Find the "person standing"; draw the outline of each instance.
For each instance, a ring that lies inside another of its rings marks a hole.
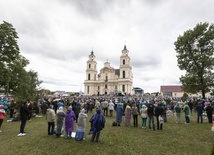
[[[205,109],[205,110],[207,114],[208,122],[211,123],[212,123],[212,117],[213,109],[209,101],[208,104],[206,108]]]
[[[126,127],[130,126],[131,116],[131,108],[129,104],[126,105],[125,114],[125,118],[124,122],[125,126],[128,126]]]
[[[116,113],[116,121],[118,126],[120,126],[121,121],[122,123],[123,109],[123,103],[119,102],[118,104],[117,102]]]
[[[71,136],[72,132],[74,129],[75,114],[73,111],[71,106],[69,106],[65,115],[65,127],[66,135],[66,139],[71,139],[72,137]]]
[[[174,108],[174,111],[176,119],[176,123],[180,123],[181,121],[181,113],[182,109],[180,103],[181,102],[177,102]]]
[[[146,105],[143,104],[141,109],[140,112],[142,120],[142,128],[146,128],[147,116],[148,116],[147,112],[147,108],[148,109]]]
[[[55,112],[52,107],[52,105],[49,105],[49,106],[46,113],[46,119],[48,123],[48,135],[53,135],[54,134],[55,120]]]
[[[134,127],[138,127],[138,109],[135,103],[134,103],[132,108],[132,112],[133,118]]]
[[[190,124],[190,120],[191,112],[187,102],[186,101],[183,109],[183,113],[184,111],[186,123],[185,124],[189,125]]]
[[[26,135],[25,130],[26,123],[29,117],[29,113],[27,105],[27,102],[25,102],[21,105],[20,110],[20,120],[21,118],[20,133],[16,136],[25,136]]]
[[[0,105],[0,132],[2,132],[1,129],[2,124],[6,113],[4,109],[4,105]]]
[[[203,123],[203,113],[204,107],[203,109],[202,103],[198,102],[200,103],[196,106],[197,118],[197,123],[200,123],[198,122]],[[200,120],[200,121],[199,122],[199,120]]]
[[[77,127],[76,131],[75,140],[80,141],[84,140],[84,136],[86,125],[86,118],[88,117],[86,113],[85,115],[85,109],[82,109],[80,113],[79,114],[77,123]]]
[[[155,109],[155,113],[157,124],[157,130],[162,130],[163,126],[163,123],[161,123],[159,117],[162,117],[164,110],[162,107],[162,104],[159,102],[157,107]]]
[[[91,123],[91,127],[89,133],[90,134],[92,134],[91,142],[95,141],[94,140],[95,138],[97,143],[99,140],[101,130],[105,127],[105,118],[103,114],[102,114],[100,109],[97,109],[96,114],[93,115],[89,121]]]
[[[56,137],[59,138],[61,136],[62,132],[62,128],[64,123],[65,113],[63,111],[63,107],[62,106],[58,108],[60,109],[57,110],[57,122]]]
[[[101,107],[103,110],[104,116],[108,116],[108,101],[105,100],[101,102]]]
[[[109,114],[110,112],[109,116],[112,117],[113,116],[114,106],[115,106],[113,102],[111,101],[113,100],[110,100],[109,105]]]
[[[77,124],[79,114],[81,109],[81,105],[79,101],[74,101],[73,108],[74,113],[75,113],[76,122]]]
[[[154,132],[155,130],[154,117],[154,110],[155,106],[150,102],[148,105],[148,109],[147,112],[149,120],[149,129],[153,129]]]

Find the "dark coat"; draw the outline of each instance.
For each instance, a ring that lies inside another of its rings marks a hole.
[[[22,104],[20,108],[20,119],[23,120],[27,120],[29,118],[29,114],[30,114],[28,110],[28,108],[26,104],[27,103],[23,104]]]
[[[164,110],[159,104],[155,109],[155,116],[160,116],[161,115],[162,117]]]
[[[154,110],[155,106],[153,104],[149,103],[147,107],[148,107],[147,114],[151,116],[151,115],[154,116]]]
[[[204,109],[202,105],[200,104],[196,106],[197,115],[198,114],[202,114]]]
[[[103,114],[102,114],[100,109],[98,109],[96,114],[93,115],[89,121],[91,124],[91,128],[89,132],[89,134],[99,133],[105,126],[105,118]]]
[[[206,110],[207,115],[212,116],[213,108],[211,106],[207,106],[205,110]]]

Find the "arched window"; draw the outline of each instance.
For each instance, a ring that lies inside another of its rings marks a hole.
[[[106,83],[108,80],[108,76],[106,74],[105,81]]]
[[[90,74],[88,74],[88,80],[90,80]]]
[[[123,59],[123,65],[125,65],[125,59]]]
[[[89,64],[89,68],[91,68],[91,64]]]
[[[123,74],[123,78],[125,78],[125,72],[124,70],[122,76]]]

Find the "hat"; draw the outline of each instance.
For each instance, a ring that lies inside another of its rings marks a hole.
[[[83,109],[82,108],[81,113],[85,113],[85,109]]]
[[[72,106],[70,106],[69,105],[68,110],[72,110]]]
[[[0,105],[0,109],[4,109],[4,105]]]

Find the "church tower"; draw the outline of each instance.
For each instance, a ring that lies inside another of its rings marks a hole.
[[[86,74],[86,79],[84,83],[85,87],[84,89],[86,90],[84,91],[86,95],[88,94],[92,94],[92,92],[95,92],[95,86],[97,86],[93,83],[96,83],[97,79],[97,62],[95,60],[95,56],[93,51],[91,51],[91,54],[89,56],[89,60],[87,61]]]
[[[133,77],[131,63],[131,59],[128,54],[129,54],[129,52],[126,47],[126,45],[125,45],[123,50],[122,51],[122,55],[120,57],[120,68],[119,66],[120,71],[120,75],[118,80],[118,84],[119,90],[127,94],[128,93],[129,95],[132,91],[133,87]]]
[[[92,51],[87,62],[85,63],[87,64],[86,71],[86,80],[84,80],[84,94],[87,95],[111,95],[116,94],[114,95],[125,94],[132,94],[133,90],[133,79],[131,63],[131,59],[129,56],[129,52],[126,47],[126,45],[125,44],[123,51],[122,49],[122,54],[120,57],[120,65],[118,69],[115,69],[113,66],[112,68],[110,64],[107,60],[104,64],[103,68],[101,68],[99,74],[97,71],[97,61],[96,63],[94,52]]]

